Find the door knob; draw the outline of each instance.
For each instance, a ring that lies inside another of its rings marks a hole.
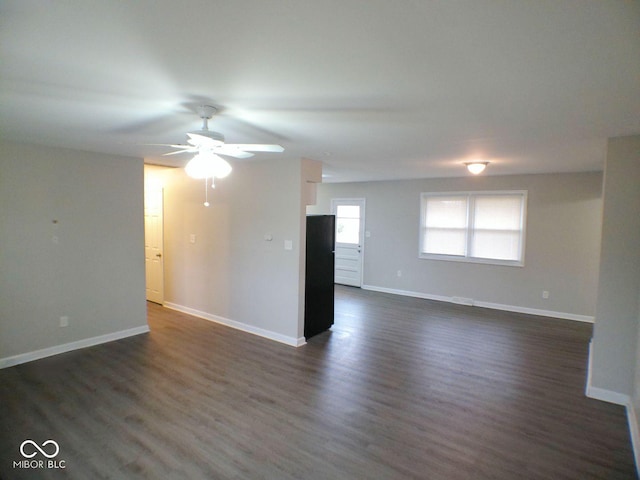
[[[156,256],[156,257],[161,258],[162,256],[162,254],[161,253],[157,253]]]

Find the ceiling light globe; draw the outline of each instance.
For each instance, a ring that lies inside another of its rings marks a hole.
[[[214,154],[209,152],[202,152],[195,155],[192,160],[189,161],[185,167],[185,171],[187,175],[195,179],[214,178],[214,177],[221,178],[228,176],[231,171],[231,166],[225,160]]]
[[[232,170],[231,166],[227,161],[216,155],[214,155],[215,159],[214,160],[214,164],[213,168],[215,171],[215,177],[220,178],[224,178],[230,174]]]
[[[470,162],[465,164],[469,172],[475,175],[477,175],[484,171],[489,162]]]
[[[209,178],[213,176],[214,172],[211,160],[204,155],[200,154],[196,154],[187,164],[185,167],[185,171],[187,175],[193,178],[198,179]]]

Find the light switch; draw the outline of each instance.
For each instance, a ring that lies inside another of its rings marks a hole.
[[[284,243],[284,249],[287,250],[293,250],[293,244],[292,240],[285,240]]]

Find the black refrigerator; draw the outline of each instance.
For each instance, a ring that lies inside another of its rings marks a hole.
[[[305,320],[304,335],[306,339],[329,329],[334,324],[334,291],[335,215],[308,215],[306,221],[306,259],[305,282]]]

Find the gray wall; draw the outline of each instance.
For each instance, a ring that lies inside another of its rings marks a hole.
[[[146,325],[143,222],[143,160],[53,148],[2,142],[0,161],[0,359]],[[59,327],[61,316],[69,316],[69,327]]]
[[[596,318],[592,348],[591,386],[631,397],[634,392],[634,377],[640,377],[636,356],[638,334],[640,283],[640,135],[609,139],[604,186],[604,199],[601,258]],[[640,395],[636,393],[636,407]]]
[[[304,298],[299,279],[303,229],[301,223],[304,207],[302,203],[302,166],[300,160],[280,158],[246,163],[234,162],[234,169],[228,178],[216,181],[216,190],[209,189],[211,207],[204,207],[204,181],[188,178],[181,168],[167,173],[164,191],[165,302],[171,306],[189,309],[282,336],[286,342],[298,341],[300,335],[300,298]],[[293,250],[284,250],[284,240],[293,241]],[[196,244],[189,243],[190,234],[196,234]],[[271,235],[272,241],[266,241],[264,235]]]
[[[588,320],[594,316],[600,242],[602,173],[591,173],[509,176],[492,176],[318,185],[318,206],[310,209],[310,213],[329,213],[331,198],[348,197],[366,198],[366,229],[371,235],[365,240],[364,285],[447,298],[456,297],[470,298],[479,303],[528,311]],[[524,267],[510,267],[418,259],[420,201],[420,192],[463,191],[469,190],[528,190],[527,236]],[[550,291],[550,299],[542,299],[542,290]],[[397,276],[397,270],[402,270],[402,277]]]

